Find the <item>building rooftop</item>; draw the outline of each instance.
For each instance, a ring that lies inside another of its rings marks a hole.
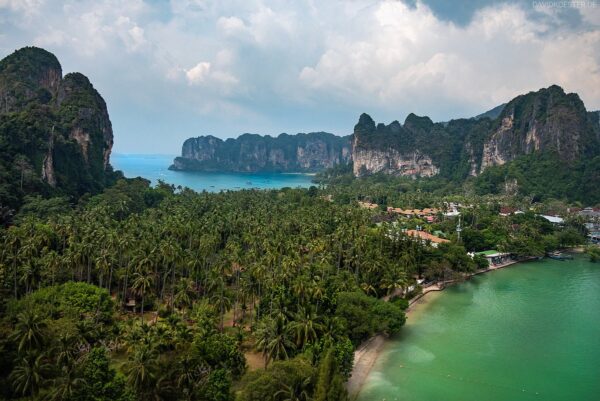
[[[426,232],[422,231],[412,230],[407,230],[406,234],[413,237],[418,237],[425,241],[428,240],[434,243],[445,243],[450,242],[449,240],[441,238]]]

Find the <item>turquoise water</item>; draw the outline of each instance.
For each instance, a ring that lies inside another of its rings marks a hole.
[[[566,262],[547,260],[521,264],[476,277],[465,283],[435,295],[431,302],[417,307],[400,336],[387,344],[358,397],[360,401],[388,400],[417,401],[522,401],[539,400],[562,401],[600,401],[600,264],[592,264],[583,256],[577,256],[575,260]]]
[[[188,187],[197,191],[204,191],[214,192],[225,190],[248,189],[252,188],[267,189],[274,189],[286,187],[308,187],[312,185],[311,180],[312,176],[303,174],[269,173],[215,173],[171,171],[167,169],[172,163],[174,156],[162,155],[136,155],[115,154],[111,156],[111,163],[115,169],[123,171],[126,177],[131,178],[140,176],[150,180],[154,185],[160,180],[177,186]]]

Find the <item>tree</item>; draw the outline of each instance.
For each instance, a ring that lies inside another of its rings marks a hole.
[[[231,379],[227,370],[221,369],[216,369],[210,373],[204,385],[201,389],[200,392],[202,399],[213,401],[233,401],[233,396],[231,393]]]
[[[210,366],[214,368],[220,368],[225,369],[230,372],[234,379],[238,378],[243,374],[246,369],[246,360],[235,339],[231,336],[219,333],[214,333],[208,337],[202,336],[196,336],[193,343],[193,349],[197,358],[203,360]]]
[[[295,382],[291,385],[287,384],[282,384],[283,388],[275,393],[275,397],[283,401],[312,401],[312,399],[309,395],[308,389],[311,383],[310,377],[300,381]]]
[[[48,398],[53,401],[68,401],[77,399],[77,394],[82,387],[86,384],[85,379],[79,376],[79,372],[76,366],[72,365],[61,365],[59,371],[59,373],[56,378],[52,380],[52,386]]]
[[[309,399],[306,395],[310,396],[314,390],[314,384],[311,379],[315,374],[315,370],[311,363],[304,357],[297,357],[283,361],[275,361],[266,370],[256,370],[248,373],[242,378],[240,390],[237,399],[239,401],[280,401],[284,399]]]
[[[28,308],[18,315],[15,329],[12,335],[12,339],[18,344],[18,351],[20,352],[41,349],[41,348],[45,342],[45,336],[47,324],[43,317],[31,308]]]
[[[124,371],[129,385],[136,390],[136,393],[140,396],[149,392],[154,386],[158,371],[158,358],[155,351],[149,345],[142,345],[137,348],[124,366]]]
[[[147,272],[143,271],[136,271],[133,276],[132,287],[141,298],[141,320],[143,324],[144,318],[145,296],[152,286],[153,281],[151,276]]]
[[[263,352],[265,360],[265,367],[268,365],[269,361],[274,360],[287,359],[289,356],[289,351],[292,351],[295,347],[293,342],[289,339],[287,334],[288,332],[286,323],[283,317],[281,315],[274,319],[270,318],[265,318],[257,331],[257,349]]]
[[[16,392],[24,396],[31,396],[32,400],[49,377],[52,367],[49,363],[45,354],[34,351],[30,351],[23,356],[18,358],[14,368],[10,374],[9,378],[11,381]]]
[[[347,399],[347,393],[344,387],[344,381],[338,372],[339,370],[338,364],[335,355],[335,350],[332,348],[328,348],[324,353],[319,364],[317,382],[314,395],[314,401],[342,401]]]
[[[76,396],[72,398],[81,401],[127,401],[131,398],[126,389],[125,381],[122,375],[117,375],[116,371],[109,366],[111,362],[107,350],[103,347],[99,346],[91,349],[79,367],[82,382],[77,387]]]
[[[319,318],[312,307],[299,307],[298,312],[294,316],[294,320],[289,325],[289,330],[294,334],[296,341],[296,345],[298,349],[302,349],[307,345],[316,341],[323,328]]]
[[[192,305],[192,301],[195,295],[195,288],[193,280],[189,278],[181,278],[177,287],[174,299],[174,305],[179,308],[184,312]]]

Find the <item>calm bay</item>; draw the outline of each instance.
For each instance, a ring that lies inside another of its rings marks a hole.
[[[417,306],[400,336],[387,343],[357,398],[361,401],[390,400],[413,401],[439,400],[450,401],[585,400],[600,400],[600,265],[589,262],[587,257],[578,254],[573,261],[544,260],[524,263],[473,278],[466,282],[434,295],[430,301]]]
[[[172,171],[167,169],[175,156],[161,155],[114,154],[111,157],[111,163],[116,170],[122,170],[126,178],[142,177],[148,179],[154,185],[160,180],[176,186],[188,187],[196,191],[218,192],[223,190],[258,189],[276,189],[286,187],[308,187],[312,185],[312,176],[307,174],[271,173],[222,173],[186,171]]]

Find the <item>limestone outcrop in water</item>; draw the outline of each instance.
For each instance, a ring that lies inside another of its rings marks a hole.
[[[351,155],[350,142],[349,137],[341,137],[325,132],[292,135],[282,134],[276,137],[247,134],[242,135],[236,139],[231,138],[224,141],[213,136],[203,136],[186,140],[182,148],[182,156],[176,158],[170,169],[177,170],[252,172],[315,172],[341,164],[349,163]]]

